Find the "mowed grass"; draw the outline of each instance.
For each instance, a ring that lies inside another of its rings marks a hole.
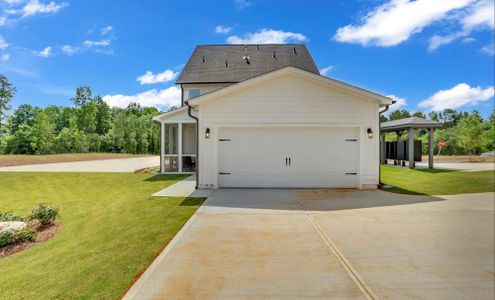
[[[0,299],[118,299],[192,215],[204,199],[186,198],[151,197],[151,194],[185,177],[181,175],[169,175],[93,173],[0,173],[0,212],[8,211],[25,216],[39,203],[58,206],[60,210],[60,221],[63,225],[59,233],[51,239],[22,252],[0,259]]]
[[[495,184],[494,171],[464,172],[457,171],[420,169],[412,170],[407,168],[403,168],[390,166],[381,166],[382,173],[381,178],[384,184],[393,186],[393,188],[384,189],[387,191],[405,194],[445,195],[473,193],[490,192],[494,192],[495,188]]]

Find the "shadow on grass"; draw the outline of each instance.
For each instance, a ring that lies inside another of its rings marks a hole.
[[[206,199],[206,198],[205,198],[190,197],[186,198],[178,205],[183,206],[197,206],[202,204]]]
[[[456,172],[460,170],[448,169],[427,169],[419,168],[415,170],[417,171],[427,173],[435,174],[438,173],[445,173]]]
[[[430,194],[422,193],[405,189],[400,187],[392,186],[394,187],[385,188],[381,188],[382,191],[399,194],[414,195],[431,196]]]
[[[149,181],[153,182],[158,181],[170,181],[174,180],[177,181],[182,180],[186,178],[191,175],[183,174],[158,174],[154,175],[143,180],[145,181]]]

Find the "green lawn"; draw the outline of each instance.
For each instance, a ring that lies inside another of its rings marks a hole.
[[[181,176],[139,174],[43,173],[0,173],[0,211],[9,211],[25,216],[39,203],[60,206],[60,220],[63,225],[59,233],[51,239],[22,252],[0,259],[0,299],[118,299],[190,217],[204,199],[184,198],[152,197],[149,195],[185,177]]]
[[[446,195],[471,193],[492,192],[495,190],[494,171],[466,172],[439,170],[431,170],[423,169],[411,170],[407,168],[402,168],[390,166],[381,166],[382,173],[381,177],[383,184],[395,186],[385,191],[407,194]]]

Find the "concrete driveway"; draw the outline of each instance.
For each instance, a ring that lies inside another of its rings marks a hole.
[[[441,197],[407,196],[378,191],[332,190],[274,190],[220,189],[213,193],[179,233],[128,292],[125,299],[266,299],[391,298],[450,299],[457,298],[480,299],[494,299],[494,193]]]
[[[84,161],[70,162],[56,163],[38,164],[4,167],[0,167],[0,172],[133,172],[136,170],[144,168],[159,166],[160,162],[159,156],[144,156],[146,157],[126,158],[100,160]]]

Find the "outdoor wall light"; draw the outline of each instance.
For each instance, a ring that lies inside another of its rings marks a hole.
[[[373,132],[371,128],[368,128],[367,131],[367,135],[369,139],[372,139],[373,137]]]
[[[206,128],[205,134],[205,138],[208,139],[210,138],[210,129],[208,128]]]

